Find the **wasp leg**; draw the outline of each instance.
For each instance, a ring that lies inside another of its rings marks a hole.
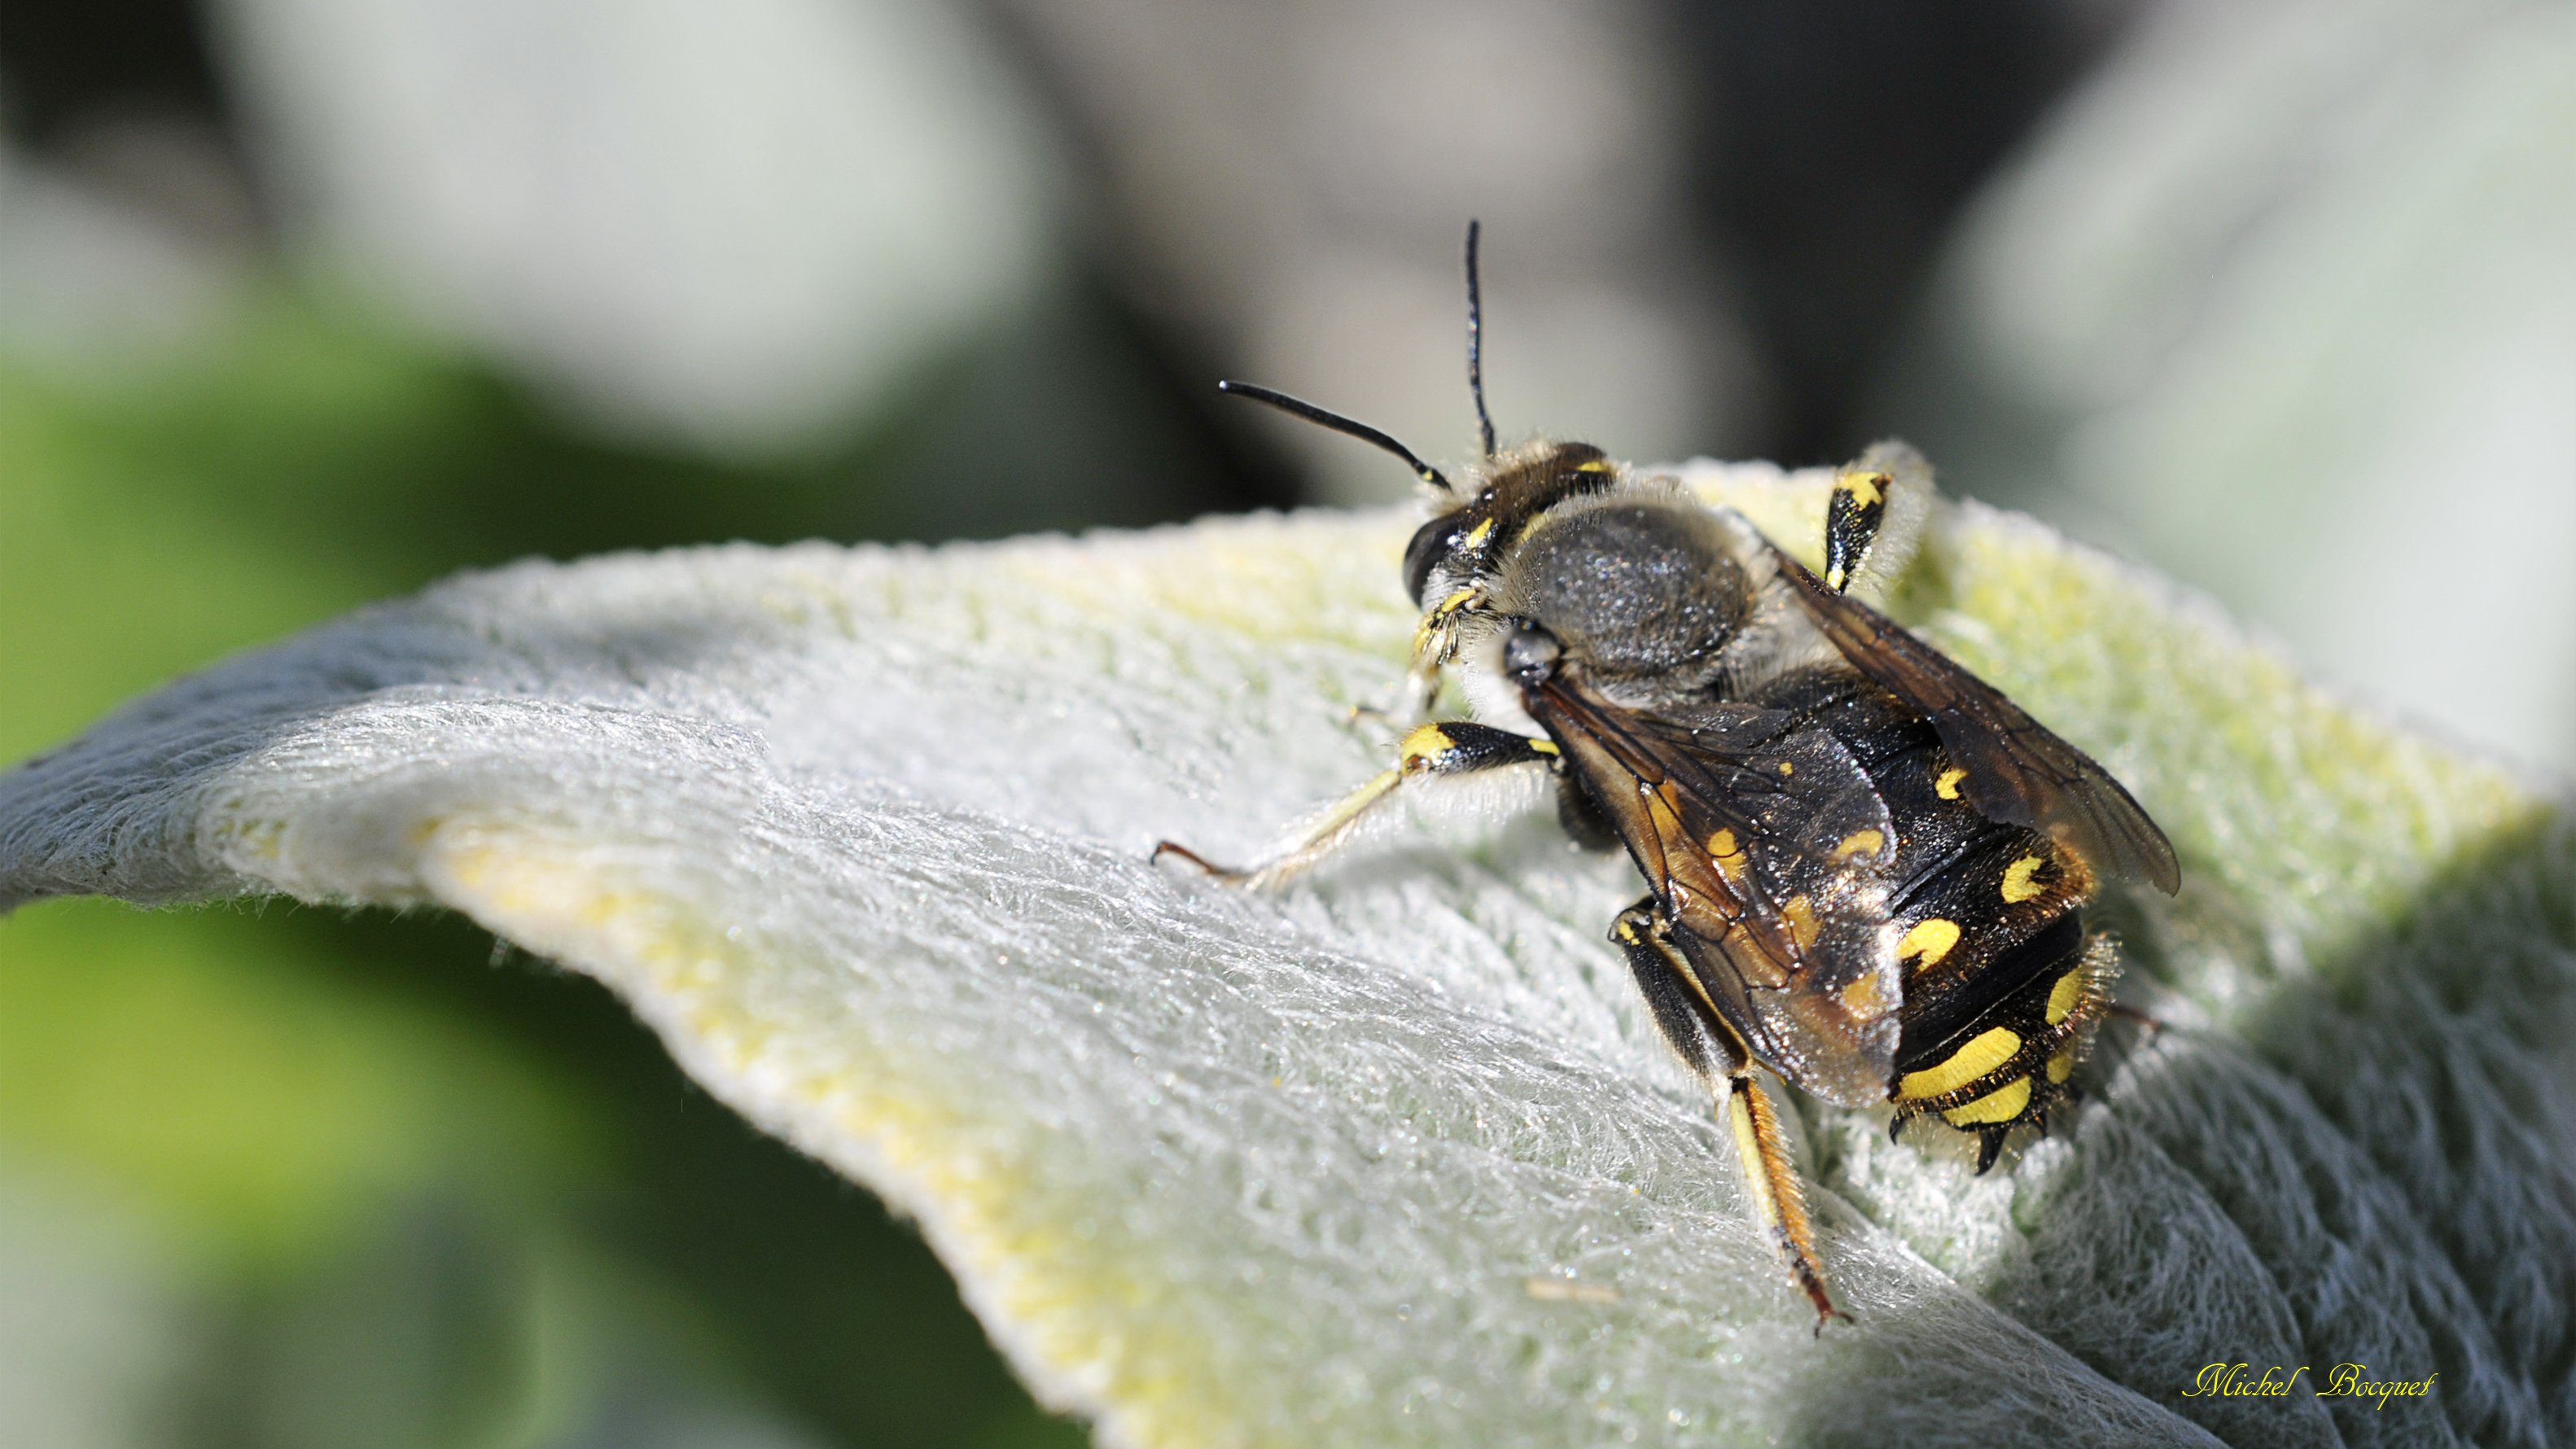
[[[1221,880],[1262,888],[1276,885],[1316,865],[1348,841],[1359,823],[1410,779],[1431,776],[1455,776],[1511,767],[1558,764],[1559,756],[1555,743],[1463,721],[1421,725],[1407,734],[1399,747],[1397,766],[1384,771],[1320,814],[1293,838],[1257,865],[1240,869],[1223,868],[1175,842],[1159,842],[1153,858],[1173,855],[1192,863]]]
[[[1420,720],[1430,712],[1440,692],[1442,671],[1455,655],[1462,629],[1467,620],[1489,614],[1489,607],[1482,588],[1473,586],[1457,590],[1426,612],[1418,626],[1413,647],[1413,658],[1396,705],[1407,720]]]
[[[1736,1148],[1752,1215],[1818,1314],[1818,1332],[1829,1319],[1850,1317],[1834,1306],[1824,1278],[1800,1182],[1787,1153],[1774,1108],[1753,1073],[1749,1052],[1735,1033],[1710,1011],[1690,983],[1687,964],[1670,948],[1650,895],[1621,913],[1610,938],[1621,946],[1659,1029],[1672,1049],[1719,1095],[1719,1110]]]
[[[2111,1001],[2103,1007],[2105,1015],[2129,1021],[2138,1026],[2151,1038],[2160,1037],[2166,1028],[2166,1022],[2146,1012]]]
[[[1980,1129],[1974,1175],[1982,1177],[1998,1160],[2009,1133],[2009,1127],[1998,1126]]]
[[[1712,1048],[1711,1033],[1704,1024],[1704,1010],[1680,973],[1688,969],[1663,945],[1663,934],[1654,915],[1654,898],[1650,895],[1623,911],[1614,924],[1609,938],[1625,951],[1635,980],[1663,1037],[1674,1052],[1703,1082],[1713,1082],[1723,1071]]]
[[[1827,503],[1824,582],[1836,592],[1855,592],[1867,602],[1879,602],[1912,556],[1928,513],[1932,489],[1929,466],[1915,450],[1901,443],[1885,442],[1871,446],[1860,458],[1839,471]]]
[[[1817,1332],[1830,1319],[1852,1320],[1833,1304],[1823,1276],[1799,1179],[1787,1156],[1774,1109],[1759,1084],[1748,1070],[1729,1075],[1726,1114],[1757,1218],[1818,1314]]]

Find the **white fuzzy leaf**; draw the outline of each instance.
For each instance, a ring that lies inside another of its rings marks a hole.
[[[182,681],[0,780],[0,901],[91,891],[151,902],[269,891],[317,901],[444,904],[616,987],[711,1091],[912,1213],[1040,1395],[1131,1445],[1876,1442],[2010,1444],[2566,1442],[2576,1437],[2576,1104],[2569,838],[2558,816],[2502,775],[2348,712],[2167,591],[2007,514],[1945,512],[1899,610],[2123,776],[2174,835],[2189,877],[2179,902],[2117,896],[2105,913],[2132,942],[2127,995],[2174,1025],[2158,1041],[2099,1059],[2076,1127],[1979,1180],[1950,1133],[1885,1143],[1882,1115],[1804,1110],[1832,1274],[1859,1324],[1822,1334],[1740,1212],[1734,1166],[1697,1090],[1656,1044],[1603,928],[1638,886],[1622,862],[1570,856],[1544,818],[1390,839],[1309,887],[1248,898],[1146,863],[1158,835],[1237,857],[1377,766],[1384,745],[1345,714],[1392,684],[1412,622],[1392,580],[1408,520],[1393,513],[1226,520],[1148,533],[943,549],[723,548],[475,574]],[[2221,1360],[2440,1378],[2429,1396],[2388,1400],[2181,1398],[2203,1365]],[[1814,538],[1820,480],[1702,465],[1695,478],[1787,540]]]

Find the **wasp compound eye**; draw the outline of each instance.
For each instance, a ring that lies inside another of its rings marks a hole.
[[[1538,682],[1551,674],[1562,652],[1559,641],[1544,629],[1532,624],[1524,623],[1506,639],[1503,649],[1504,671],[1516,681],[1526,685]]]
[[[1405,583],[1409,596],[1418,602],[1422,600],[1433,569],[1462,545],[1461,526],[1455,514],[1432,519],[1417,529],[1406,548],[1403,565]]]

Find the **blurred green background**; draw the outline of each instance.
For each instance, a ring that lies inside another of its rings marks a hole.
[[[1398,495],[1406,479],[1366,449],[1211,407],[1218,373],[1253,375],[1383,423],[1435,458],[1462,451],[1456,239],[1471,213],[1488,225],[1489,378],[1506,431],[1582,432],[1640,459],[1705,452],[1827,462],[1895,429],[1928,446],[1951,489],[2025,506],[2208,589],[2348,686],[2550,770],[2576,758],[2576,580],[2540,569],[2452,567],[2440,589],[2387,588],[2430,544],[2471,561],[2576,535],[2576,36],[2564,5],[1798,4],[1491,7],[775,0],[712,9],[557,0],[487,8],[409,0],[13,0],[0,33],[0,762],[25,758],[177,673],[466,566],[742,538],[939,541]],[[157,912],[63,901],[0,921],[0,1446],[1074,1445],[1084,1434],[1029,1402],[920,1241],[869,1196],[760,1136],[690,1086],[613,999],[447,916],[361,917],[276,904]]]
[[[452,918],[383,919],[276,906],[153,913],[82,900],[31,907],[0,927],[0,1298],[0,1440],[14,1444],[354,1445],[811,1443],[1007,1445],[1081,1442],[1021,1394],[924,1250],[867,1195],[747,1128],[686,1083],[625,1011],[592,983],[498,954],[492,939]],[[828,456],[744,466],[580,440],[489,369],[269,276],[249,285],[181,349],[97,379],[11,366],[0,379],[0,662],[0,754],[20,758],[183,669],[471,563],[706,539],[884,533],[886,469],[938,446],[937,424],[882,428]],[[1142,490],[1092,505],[1091,516],[1139,520],[1181,511],[1191,500]],[[1157,487],[1185,488],[1195,466],[1185,436],[1156,435]],[[952,363],[920,417],[970,383]],[[1033,500],[1029,521],[1077,522]]]

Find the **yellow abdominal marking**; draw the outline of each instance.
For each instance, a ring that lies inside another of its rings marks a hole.
[[[1640,796],[1646,807],[1650,821],[1659,837],[1668,839],[1682,834],[1678,817],[1666,792],[1671,790],[1669,784],[1659,791],[1644,790],[1641,782]]]
[[[1883,487],[1892,481],[1889,475],[1882,473],[1850,473],[1841,476],[1836,483],[1838,491],[1850,494],[1857,505],[1863,507],[1876,506],[1884,501]]]
[[[1856,979],[1843,988],[1841,996],[1846,1007],[1854,1016],[1867,1020],[1884,1014],[1885,1003],[1878,974],[1873,971]]]
[[[2004,902],[2016,904],[2040,895],[2044,888],[2034,882],[2033,876],[2043,863],[2041,857],[2033,855],[2019,858],[2008,866],[2001,881],[2000,892]]]
[[[1936,781],[1936,793],[1942,800],[1956,800],[1960,798],[1959,784],[1967,777],[1968,772],[1962,768],[1954,767],[1943,772]]]
[[[1465,538],[1463,546],[1468,549],[1480,548],[1491,536],[1496,526],[1495,520],[1490,517],[1479,522]]]
[[[1933,1098],[1973,1083],[2013,1058],[2022,1047],[2022,1038],[2010,1028],[1997,1026],[1976,1037],[1944,1061],[1926,1070],[1904,1074],[1899,1083],[1899,1097],[1905,1099]]]
[[[1884,833],[1871,827],[1843,837],[1836,850],[1837,859],[1848,859],[1857,854],[1877,855],[1883,848],[1885,843]]]
[[[1801,951],[1811,949],[1819,934],[1819,925],[1809,898],[1804,895],[1798,895],[1785,902],[1781,909],[1782,918],[1789,924],[1793,940]]]
[[[1585,473],[1604,473],[1612,471],[1613,465],[1606,460],[1594,459],[1577,465],[1574,471]]]
[[[1724,880],[1731,886],[1740,885],[1745,878],[1748,862],[1733,831],[1729,829],[1720,829],[1708,838],[1706,845]]]
[[[1426,724],[1415,729],[1406,736],[1400,748],[1400,760],[1407,769],[1414,768],[1431,757],[1446,753],[1456,748],[1455,742],[1436,725]]]
[[[1900,961],[1919,955],[1922,959],[1917,969],[1927,969],[1941,961],[1958,942],[1961,932],[1958,924],[1945,918],[1931,917],[1919,922],[1909,930],[1899,943],[1897,954]]]
[[[2010,1121],[2020,1116],[2028,1106],[2032,1093],[2031,1081],[2026,1075],[1963,1106],[1945,1111],[1942,1115],[1951,1125],[1961,1127]]]
[[[2084,973],[2079,969],[2065,973],[2052,988],[2046,1007],[2045,1018],[2047,1024],[2053,1026],[2060,1024],[2071,1014],[2083,994]]]

